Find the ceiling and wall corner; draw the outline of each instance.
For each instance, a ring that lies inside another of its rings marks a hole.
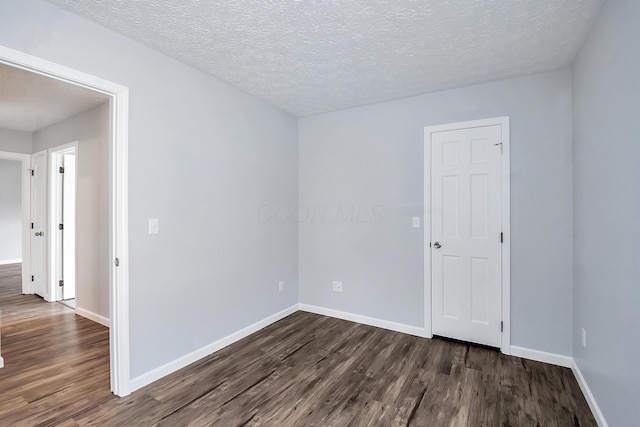
[[[34,132],[97,106],[109,100],[108,96],[97,92],[0,63],[0,128],[8,129],[25,132]]]
[[[333,0],[281,1],[247,0],[240,2],[161,0],[138,1],[130,0],[47,0],[52,3],[90,19],[204,71],[242,90],[297,116],[306,116],[446,89],[566,68],[572,64],[604,0],[505,0],[490,2],[462,0],[422,1],[405,0],[345,1]]]
[[[0,126],[0,151],[4,151],[17,153],[30,154],[34,151],[32,149],[33,143],[33,136],[32,132],[25,132],[2,128]]]

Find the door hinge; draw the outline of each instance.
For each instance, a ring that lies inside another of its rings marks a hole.
[[[58,228],[59,230],[63,230],[64,226],[63,228],[63,224],[59,224]]]
[[[34,224],[32,221],[31,225],[31,229],[34,229]]]
[[[64,286],[64,282],[63,280],[59,280],[59,283],[58,283],[60,287],[63,287]]]
[[[34,279],[34,275],[31,276],[31,280],[33,283]]]
[[[64,173],[64,167],[59,167],[59,173]]]
[[[505,322],[501,321],[501,329],[500,327],[502,333],[504,330],[504,323]]]
[[[114,263],[117,268],[119,265],[119,258],[115,258]]]
[[[504,241],[504,236],[502,231],[500,234],[500,242],[503,243]]]
[[[35,174],[33,168],[31,171],[31,176],[34,176]]]

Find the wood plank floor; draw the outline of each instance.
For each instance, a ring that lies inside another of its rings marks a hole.
[[[0,426],[29,426],[43,424],[55,425],[49,421],[77,413],[87,408],[113,399],[109,384],[109,357],[108,328],[75,315],[72,310],[58,303],[47,303],[41,297],[21,294],[21,264],[0,266],[1,353],[5,361],[5,367],[0,370]]]
[[[503,355],[497,351],[439,339],[428,340],[308,313],[298,312],[222,350],[124,398],[117,398],[108,392],[108,334],[104,327],[76,316],[68,309],[57,304],[47,304],[35,297],[18,295],[19,270],[0,266],[0,307],[4,313],[2,332],[2,353],[9,365],[0,371],[0,425],[77,425],[240,426],[575,426],[591,427],[596,425],[571,370]]]

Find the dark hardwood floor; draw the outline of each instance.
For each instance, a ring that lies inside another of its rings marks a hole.
[[[113,399],[109,384],[109,358],[108,329],[96,323],[75,315],[72,310],[58,303],[48,303],[35,295],[21,295],[21,264],[0,266],[1,354],[6,366],[0,370],[0,426],[33,426],[63,417],[68,417],[91,406]]]
[[[108,335],[106,328],[77,316],[70,310],[58,304],[49,304],[36,297],[19,295],[19,269],[0,266],[0,307],[3,311],[2,352],[7,366],[0,370],[0,425],[48,425],[71,426],[85,425],[234,426],[508,426],[597,426],[570,370],[558,367],[502,355],[498,351],[437,339],[428,340],[308,313],[298,312],[123,399],[109,394]]]

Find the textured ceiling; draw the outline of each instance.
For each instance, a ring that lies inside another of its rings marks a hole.
[[[571,64],[604,0],[269,0],[48,0],[53,3],[89,18],[180,60],[203,70],[239,88],[298,116],[304,116],[449,88],[567,67]]]
[[[16,68],[0,63],[0,128],[32,132],[67,118],[105,102],[109,99],[106,95]]]

